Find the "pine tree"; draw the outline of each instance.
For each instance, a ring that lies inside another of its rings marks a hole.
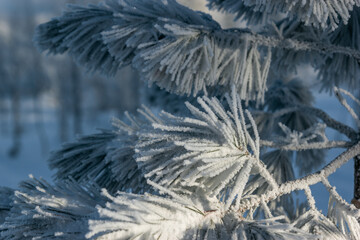
[[[54,153],[49,161],[50,167],[57,170],[54,186],[35,178],[22,182],[18,190],[0,188],[0,231],[2,239],[270,239],[360,239],[360,173],[360,118],[350,106],[349,101],[360,106],[360,101],[350,92],[340,87],[359,90],[360,30],[360,0],[261,1],[239,0],[208,0],[208,7],[231,13],[248,24],[248,29],[224,29],[207,14],[189,9],[172,0],[108,0],[104,3],[85,7],[72,5],[59,17],[38,27],[35,40],[40,50],[55,54],[69,53],[90,71],[98,71],[108,76],[114,76],[121,67],[131,65],[148,85],[155,85],[145,94],[160,106],[166,106],[166,111],[159,111],[143,106],[135,117],[127,113],[125,119],[115,120],[112,129],[79,138],[77,142],[65,144],[62,149]],[[322,110],[314,107],[312,93],[302,79],[290,78],[302,63],[309,63],[318,73],[318,82],[325,91],[333,92],[355,121],[357,129],[335,120]],[[351,158],[355,159],[355,187],[353,204],[347,203],[330,183],[328,177]],[[326,217],[318,209],[310,187],[318,182],[327,188],[330,198]],[[326,149],[341,148],[345,151],[324,166]],[[346,141],[328,140],[325,129],[332,129],[347,137]],[[295,191],[306,195],[306,201],[296,205]]]

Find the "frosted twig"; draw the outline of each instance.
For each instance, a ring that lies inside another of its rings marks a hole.
[[[350,204],[343,199],[338,193],[335,188],[330,183],[327,178],[323,177],[321,181],[327,189],[329,193],[330,193],[332,197],[336,199],[336,201],[345,206],[347,211],[355,213],[355,214],[360,212],[359,211],[354,205]]]
[[[149,122],[154,123],[161,123],[161,120],[154,115],[149,108],[148,108],[144,105],[142,105],[142,108],[137,109],[138,113],[139,113],[145,117]]]
[[[178,200],[180,202],[185,203],[191,205],[192,203],[187,198],[179,196],[179,195],[170,190],[159,185],[152,181],[148,180],[147,179],[147,183],[151,186],[152,186],[156,189],[160,191],[160,193],[169,195],[170,196],[174,199]]]
[[[256,110],[252,109],[251,111],[252,115],[256,116],[257,115],[265,114],[269,114],[271,118],[275,119],[287,114],[292,113],[298,111],[299,111],[299,107],[295,107],[290,107],[278,110],[274,112],[269,113],[269,112],[264,111],[260,110]]]
[[[256,157],[256,158],[260,158],[260,150],[259,152],[260,146],[260,139],[259,135],[255,121],[250,112],[246,109],[245,111],[249,120],[250,120],[251,125],[254,132],[255,140],[256,151],[254,153]]]
[[[339,101],[346,109],[348,111],[355,121],[358,128],[360,128],[360,121],[359,117],[350,106],[345,99],[341,94],[340,88],[334,87],[334,91],[336,96]],[[347,92],[350,96],[351,96],[351,94]]]
[[[285,183],[280,185],[279,189],[276,189],[266,192],[256,199],[252,199],[240,208],[249,209],[259,206],[261,202],[261,198],[264,197],[265,202],[268,202],[281,196],[292,192],[298,190],[303,190],[308,187],[322,181],[324,177],[327,177],[336,171],[340,167],[352,158],[360,154],[360,141],[341,154],[318,172],[311,174],[299,179],[291,181]]]
[[[349,47],[337,46],[338,45],[325,44],[321,42],[314,42],[300,41],[295,39],[287,38],[283,39],[278,37],[272,36],[267,36],[255,33],[249,34],[249,39],[258,44],[261,45],[274,48],[286,49],[296,51],[310,51],[317,52],[326,56],[337,53],[352,57],[358,61],[360,61],[360,51]],[[239,32],[244,31],[241,29],[233,29],[233,32]]]
[[[296,0],[288,1],[268,0],[264,1],[240,0],[208,0],[208,4],[209,8],[234,14],[236,19],[240,19],[244,20],[249,24],[263,24],[266,22],[271,22],[274,16],[278,16],[280,13],[284,14],[289,18],[295,18],[299,21],[303,22],[304,25],[310,25],[316,28],[335,30],[341,23],[348,24],[350,17],[351,19],[353,9],[360,4],[359,0],[353,0],[339,1],[335,0],[317,1],[306,1]],[[282,31],[278,30],[277,34],[282,37]]]
[[[76,7],[70,8],[63,16],[38,27],[35,38],[39,49],[57,54],[68,51],[82,64],[93,70],[98,70],[113,76],[122,66],[131,65],[139,70],[140,74],[151,83],[155,83],[159,86],[177,94],[191,94],[196,95],[202,91],[206,92],[217,86],[222,86],[227,90],[230,86],[235,85],[241,98],[247,101],[252,100],[263,102],[266,89],[266,82],[272,58],[272,49],[285,49],[295,54],[299,52],[310,52],[309,56],[320,53],[325,60],[337,54],[351,57],[356,61],[360,61],[360,51],[354,48],[323,43],[319,41],[304,41],[266,33],[254,33],[247,29],[222,29],[218,23],[203,13],[191,10],[174,1],[139,0],[135,1],[109,1],[102,6]],[[266,56],[260,52],[265,48],[269,51]]]
[[[327,114],[327,113],[320,109],[313,107],[299,105],[296,106],[283,109],[282,109],[273,113],[269,116],[273,119],[278,118],[284,115],[294,112],[300,111],[306,112],[310,115],[314,115],[320,119],[329,127],[345,135],[351,139],[352,140],[356,140],[358,136],[358,134],[355,130],[348,126],[334,119]],[[252,113],[257,114],[263,114],[268,112],[260,111],[252,111]]]
[[[270,116],[275,119],[287,114],[300,110],[299,109],[298,107],[289,107],[291,108],[287,108],[279,110],[275,112]]]
[[[249,161],[247,161],[243,169],[241,169],[238,175],[233,188],[227,201],[225,207],[225,209],[229,209],[232,204],[234,199],[235,199],[235,209],[239,209],[240,201],[247,182],[250,175],[251,170],[253,166],[253,162]]]
[[[327,126],[332,128],[338,131],[339,132],[344,134],[352,140],[356,140],[358,136],[358,134],[355,130],[348,126],[330,117],[328,114],[321,110],[316,108],[303,106],[305,107],[300,107],[299,111],[305,111],[316,116],[322,120]]]
[[[358,99],[352,94],[344,89],[340,88],[337,88],[340,92],[346,95],[352,99],[355,103],[359,105],[360,108],[360,100]]]
[[[269,208],[267,204],[264,200],[263,198],[261,201],[263,209],[264,209],[264,211],[266,218],[272,218],[273,216],[270,209]]]
[[[347,148],[352,146],[354,142],[342,141],[337,141],[317,142],[313,142],[305,144],[293,145],[295,144],[283,144],[271,141],[265,140],[261,140],[260,143],[261,146],[271,147],[272,148],[276,148],[289,151],[297,151],[315,149],[321,149],[342,148]]]
[[[259,169],[260,173],[259,173],[270,185],[273,189],[278,189],[279,187],[279,186],[276,181],[274,177],[268,170],[266,166],[262,161],[258,159],[254,159],[254,160],[256,163],[256,165]]]
[[[308,186],[304,188],[305,194],[307,198],[308,202],[309,205],[311,209],[316,209],[315,202],[315,200],[311,192],[311,190],[309,186]]]

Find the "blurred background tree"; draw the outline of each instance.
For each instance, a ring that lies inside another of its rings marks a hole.
[[[39,24],[49,20],[54,16],[60,15],[66,4],[95,4],[101,1],[93,0],[59,0],[55,1],[39,0],[0,0],[1,13],[0,22],[0,75],[1,79],[0,90],[0,108],[1,136],[6,143],[2,150],[7,152],[3,156],[13,159],[18,157],[21,152],[23,144],[29,144],[22,139],[23,131],[36,131],[40,148],[32,151],[41,151],[46,159],[48,150],[55,148],[49,145],[49,138],[56,135],[58,145],[62,142],[73,140],[76,135],[107,125],[111,117],[121,115],[125,111],[134,112],[139,106],[140,92],[144,93],[145,97],[151,98],[151,93],[148,92],[146,84],[140,83],[138,75],[129,67],[121,70],[115,77],[111,78],[86,73],[83,68],[77,66],[70,56],[47,56],[39,53],[32,42],[35,27]],[[199,10],[207,10],[204,0],[189,1],[181,0],[183,4]],[[214,17],[226,27],[233,27],[234,23],[231,16],[225,16],[217,12]],[[53,119],[57,123],[52,127],[48,126],[49,119]]]
[[[83,69],[77,66],[69,56],[42,56],[34,46],[32,40],[35,28],[39,23],[43,22],[60,13],[65,4],[82,3],[80,4],[95,3],[99,1],[69,1],[61,0],[57,1],[33,0],[1,0],[2,12],[0,19],[0,75],[1,79],[0,90],[0,107],[1,137],[11,141],[11,145],[6,148],[7,156],[14,158],[19,156],[22,144],[29,144],[22,141],[23,132],[33,128],[37,133],[42,152],[46,154],[50,149],[48,141],[49,135],[53,136],[54,130],[60,142],[68,141],[84,131],[84,124],[89,128],[95,128],[96,117],[102,115],[118,115],[125,110],[134,111],[138,105],[138,78],[131,69],[124,69],[117,77],[107,78],[86,74]],[[44,122],[44,118],[56,118],[57,130],[51,129]],[[124,78],[121,84],[116,78]],[[121,85],[126,86],[126,91]]]
[[[120,117],[125,111],[134,112],[139,107],[140,101],[146,101],[150,104],[165,104],[161,101],[153,101],[154,94],[158,94],[158,88],[148,89],[147,84],[140,80],[137,74],[129,67],[120,70],[116,76],[108,78],[95,74],[86,72],[83,67],[79,67],[69,55],[54,56],[39,53],[33,42],[34,31],[36,26],[51,19],[55,16],[59,16],[65,9],[66,4],[98,4],[100,0],[59,0],[55,1],[41,0],[0,0],[0,167],[0,181],[4,185],[16,187],[19,181],[31,173],[50,178],[51,175],[46,163],[51,150],[59,149],[62,143],[73,141],[77,135],[95,132],[97,128],[108,127],[109,123],[113,117]],[[184,5],[204,11],[208,11],[205,0],[181,0]],[[226,27],[235,27],[231,17],[212,11],[215,18]]]

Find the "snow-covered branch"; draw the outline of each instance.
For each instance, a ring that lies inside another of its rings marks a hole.
[[[284,239],[360,239],[360,210],[345,201],[330,183],[328,177],[352,158],[355,158],[355,202],[359,203],[360,189],[360,133],[355,129],[329,116],[322,110],[313,107],[314,99],[311,88],[289,73],[304,63],[310,63],[318,73],[323,87],[332,90],[360,128],[360,117],[351,106],[349,99],[360,107],[360,101],[349,92],[335,87],[343,84],[357,89],[360,69],[360,0],[208,0],[208,6],[237,14],[238,18],[247,19],[249,25],[263,21],[263,26],[256,26],[256,31],[240,28],[224,29],[210,15],[190,9],[173,0],[106,0],[101,4],[84,7],[72,5],[61,16],[39,26],[36,31],[35,41],[41,51],[57,54],[68,53],[91,71],[98,71],[113,77],[120,68],[131,65],[147,83],[177,95],[157,95],[157,98],[166,98],[169,112],[140,108],[137,115],[125,114],[125,119],[114,119],[112,129],[79,138],[74,142],[65,144],[50,157],[50,168],[56,169],[55,185],[33,178],[20,184],[19,189],[0,188],[0,239],[158,239],[162,240],[177,239],[207,240],[212,239]],[[318,209],[312,185],[322,183],[330,193],[328,215],[324,216]],[[325,161],[325,149],[344,148],[344,152],[316,172]],[[346,141],[329,140],[325,133],[328,127],[348,137]],[[307,199],[299,205],[294,196],[300,190]],[[181,109],[177,105],[184,99],[184,95],[193,96]],[[296,179],[297,174],[304,177]]]
[[[259,136],[251,137],[246,126],[244,113],[241,106],[241,101],[234,87],[231,96],[227,95],[227,103],[232,112],[226,112],[224,107],[216,97],[211,99],[206,97],[198,98],[198,102],[202,109],[186,103],[191,115],[187,117],[179,117],[166,113],[162,113],[162,124],[153,124],[153,128],[149,128],[139,133],[139,141],[136,148],[137,155],[136,160],[140,167],[145,173],[145,177],[167,187],[183,186],[204,188],[207,193],[212,196],[223,195],[227,200],[228,208],[235,198],[239,199],[253,167],[260,169],[260,173],[269,181],[271,186],[276,187],[276,182],[266,172],[259,159]],[[250,114],[246,114],[254,129],[256,128]]]
[[[20,189],[15,191],[12,201],[11,207],[4,223],[0,225],[0,235],[2,239],[53,239],[57,238],[62,239],[84,239],[88,229],[88,220],[96,214],[96,205],[104,206],[105,199],[95,187],[80,185],[72,181],[66,181],[56,186],[52,186],[45,181],[33,178],[20,184]]]
[[[13,197],[14,192],[12,189],[5,187],[0,187],[0,224],[2,224],[8,215],[11,208],[12,197]]]
[[[350,107],[350,106],[343,96],[342,93],[348,95],[360,108],[360,103],[358,99],[357,99],[350,93],[345,90],[334,87],[334,91],[338,100],[346,109],[350,114],[354,120],[359,130],[360,128],[360,117],[355,113],[354,109]]]
[[[283,144],[271,141],[265,140],[261,140],[260,142],[261,146],[276,148],[288,151],[298,151],[314,149],[321,149],[342,148],[348,148],[352,146],[353,144],[352,142],[342,141],[331,141],[323,142],[325,141],[319,142],[314,142],[297,145],[291,144]]]
[[[202,91],[220,90],[220,86],[227,91],[234,84],[238,90],[241,99],[263,101],[268,73],[272,57],[272,49],[309,53],[309,59],[312,55],[321,54],[325,60],[335,54],[341,54],[360,61],[360,51],[354,48],[315,41],[301,41],[291,38],[285,38],[264,33],[254,33],[247,29],[221,29],[220,25],[208,15],[191,10],[179,4],[174,0],[163,1],[159,0],[126,0],[122,1],[108,0],[105,5],[82,7],[72,7],[60,17],[42,25],[38,29],[35,39],[41,50],[56,53],[61,53],[68,51],[82,64],[93,70],[98,69],[109,74],[114,74],[120,67],[131,64],[140,72],[145,79],[171,92],[179,94],[196,95]]]
[[[103,194],[108,198],[108,202],[105,207],[98,207],[100,218],[89,221],[90,231],[86,236],[91,239],[126,239],[130,238],[167,240],[170,239],[193,239],[200,240],[213,239],[217,240],[226,239],[250,239],[254,238],[263,240],[272,239],[280,239],[295,238],[300,240],[304,239],[317,239],[318,236],[313,235],[294,227],[290,224],[280,222],[281,218],[271,218],[259,221],[244,219],[232,210],[227,210],[221,202],[213,202],[210,209],[205,205],[200,204],[196,200],[189,204],[189,200],[179,196],[174,199],[151,195],[150,194],[140,195],[121,193],[114,198],[105,192]]]
[[[323,121],[324,124],[328,127],[332,128],[337,131],[343,134],[355,142],[359,135],[354,129],[343,123],[336,120],[330,116],[325,112],[322,110],[318,108],[307,106],[298,105],[291,107],[282,109],[270,114],[269,116],[272,120],[273,119],[279,118],[284,115],[295,112],[305,112],[308,114],[315,116]],[[255,110],[253,114],[258,115],[266,113],[267,112],[257,111]]]
[[[194,206],[189,206],[178,201],[148,194],[144,196],[140,195],[121,193],[114,197],[105,192],[102,194],[108,198],[108,202],[105,207],[98,207],[99,219],[89,221],[90,230],[86,237],[92,239],[130,239],[136,237],[143,239],[181,239],[186,231],[191,228],[202,228],[204,220],[205,213],[204,209],[199,209]],[[213,218],[217,223],[220,219]]]
[[[23,183],[19,191],[4,190],[0,197],[7,218],[0,226],[1,236],[19,238],[29,236],[42,238],[59,237],[79,239],[88,238],[95,239],[140,237],[150,239],[192,238],[197,239],[209,239],[210,235],[217,239],[260,237],[264,239],[280,238],[317,239],[318,235],[339,238],[344,236],[356,239],[359,225],[356,221],[358,210],[343,200],[327,181],[327,177],[350,159],[360,154],[360,141],[349,147],[350,142],[335,141],[328,142],[324,132],[325,124],[318,124],[301,132],[292,131],[284,125],[279,126],[286,135],[279,141],[288,145],[275,146],[280,142],[261,141],[255,121],[249,111],[242,108],[242,101],[233,86],[231,94],[226,94],[224,101],[204,96],[197,99],[198,106],[186,103],[190,113],[184,117],[163,112],[158,117],[145,107],[138,110],[142,117],[138,119],[126,113],[129,124],[119,120],[114,123],[118,131],[100,133],[79,139],[78,143],[65,145],[64,150],[59,152],[55,162],[62,172],[68,164],[72,166],[67,176],[74,180],[63,182],[63,187],[50,185],[44,181],[33,179]],[[312,143],[314,148],[343,147],[349,148],[319,171],[296,180],[286,148],[297,150],[310,148]],[[318,212],[310,187],[321,181],[328,189],[331,196],[330,219]],[[282,197],[298,190],[305,190],[310,210],[302,214],[293,214],[294,223],[290,224],[291,213],[284,209],[288,205],[293,207],[294,200]],[[109,174],[108,178],[117,180],[119,184],[115,187],[106,185],[115,195],[108,194],[106,188],[101,195],[96,187],[79,185],[87,182],[100,184],[104,173]],[[260,156],[260,146],[280,147],[273,151]],[[119,192],[115,194],[116,190],[133,191],[138,194]],[[87,175],[76,179],[81,171]],[[141,194],[151,188],[152,193]],[[263,213],[263,220],[257,219]],[[312,141],[320,138],[322,142]],[[283,210],[276,209],[280,205]],[[59,225],[62,230],[57,231]]]
[[[356,141],[358,137],[359,134],[353,129],[345,124],[336,120],[332,118],[326,113],[322,110],[317,108],[309,107],[300,107],[299,110],[307,112],[308,114],[312,114],[321,119],[327,126],[332,128],[345,135],[350,139],[354,141]]]
[[[358,221],[360,214],[360,210],[355,207],[355,206],[348,203],[336,192],[335,187],[332,187],[327,179],[323,178],[322,182],[328,190],[330,195],[328,213],[328,217],[338,226],[342,233],[346,235],[351,236],[352,239],[356,239],[360,238],[360,225]]]
[[[323,236],[323,238],[327,239],[340,240],[348,239],[348,236],[344,235],[332,221],[317,210],[311,209],[310,209],[299,217],[293,224],[294,226],[298,228],[306,231],[309,232]]]
[[[334,173],[336,170],[352,158],[360,154],[360,141],[341,154],[318,172],[311,174],[299,179],[291,181],[285,183],[280,185],[278,189],[271,190],[265,193],[258,198],[254,199],[251,199],[251,201],[246,201],[244,208],[249,209],[261,205],[261,199],[265,199],[265,202],[267,202],[277,198],[280,196],[290,193],[297,190],[303,190],[310,186],[323,181],[323,179]]]
[[[110,193],[115,193],[120,190],[127,191],[130,189],[134,192],[141,192],[149,188],[145,180],[139,170],[133,157],[134,153],[134,145],[137,137],[129,134],[118,126],[118,132],[106,130],[102,130],[101,133],[80,137],[77,142],[63,144],[63,148],[53,153],[49,160],[49,167],[56,170],[55,179],[62,180],[71,178],[80,183],[85,183],[92,182],[107,189]]]
[[[245,18],[246,20],[250,20],[250,23],[257,22],[263,22],[268,18],[275,17],[281,13],[288,15],[291,18],[297,18],[306,24],[304,25],[312,25],[318,28],[323,28],[325,29],[330,27],[333,30],[337,28],[340,22],[347,24],[348,21],[351,16],[351,12],[355,6],[360,7],[360,1],[356,0],[347,0],[343,1],[333,0],[325,1],[321,0],[315,1],[307,1],[295,0],[291,1],[271,0],[263,1],[241,0],[208,0],[210,8],[227,11],[236,15],[236,18]]]

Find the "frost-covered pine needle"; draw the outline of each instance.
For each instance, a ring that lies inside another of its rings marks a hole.
[[[226,199],[226,209],[234,203],[236,207],[239,207],[241,196],[254,166],[272,188],[278,187],[276,182],[263,165],[259,158],[259,147],[260,143],[255,124],[249,112],[246,113],[251,124],[248,126],[241,105],[241,101],[234,88],[231,97],[227,94],[227,104],[232,111],[226,111],[227,106],[222,104],[217,98],[202,97],[198,99],[199,108],[187,103],[191,115],[186,117],[179,117],[166,113],[162,113],[162,123],[154,123],[153,127],[140,132],[136,150],[136,160],[140,168],[145,172],[145,177],[163,186],[172,188],[177,186],[202,188],[211,195]],[[256,136],[252,137],[248,130],[250,125]]]
[[[0,224],[2,224],[10,212],[11,206],[12,208],[11,204],[13,200],[14,190],[6,187],[0,187]]]
[[[248,101],[253,100],[264,103],[264,96],[267,89],[267,80],[274,49],[287,50],[295,54],[301,52],[308,59],[317,54],[326,59],[330,54],[337,54],[355,61],[360,61],[360,51],[352,48],[320,42],[316,40],[310,41],[301,39],[280,37],[269,32],[263,33],[255,33],[247,29],[222,29],[218,23],[205,13],[197,12],[185,7],[173,0],[108,0],[103,4],[84,7],[75,6],[71,7],[60,17],[39,26],[36,33],[35,40],[41,50],[55,53],[63,53],[67,51],[90,70],[98,70],[109,75],[115,75],[118,69],[130,64],[138,70],[142,77],[150,83],[154,83],[170,92],[182,95],[194,95],[214,89],[225,92],[235,85],[241,98]],[[338,11],[347,15],[354,4],[349,3],[347,7]],[[290,3],[283,4],[278,3],[272,7],[279,5],[285,7],[284,12],[289,10]],[[323,11],[327,12],[325,5],[321,5]],[[311,10],[310,5],[305,4],[307,10]]]
[[[325,239],[343,240],[348,239],[336,226],[333,222],[321,213],[319,211],[312,209],[310,209],[310,210],[301,215],[300,217],[293,222],[293,226],[300,229],[304,230],[304,231],[320,235]]]
[[[33,178],[20,184],[20,190],[15,190],[11,209],[4,223],[0,225],[0,233],[1,239],[17,239],[21,240],[28,239],[84,239],[85,235],[88,231],[88,219],[97,215],[95,205],[105,205],[105,199],[96,188],[89,186],[90,187],[81,186],[73,181],[65,181],[56,186],[49,185],[45,180],[39,180]]]
[[[204,214],[204,209],[185,204],[180,201],[148,194],[144,195],[139,195],[123,193],[119,193],[115,198],[104,192],[104,195],[109,199],[105,207],[98,207],[99,219],[89,220],[90,230],[86,237],[92,239],[159,239],[163,240],[178,239],[183,239],[186,230],[193,228],[201,228],[206,221]]]
[[[342,93],[346,94],[347,95],[352,99],[356,101],[354,102],[357,103],[360,107],[360,103],[359,100],[355,98],[352,94],[345,90],[334,87],[334,91],[337,98],[339,102],[343,105],[353,118],[358,128],[360,129],[360,120],[359,115],[355,113],[354,109],[348,104],[346,100],[341,94]]]
[[[340,22],[344,22],[346,24],[350,19],[353,8],[360,6],[360,1],[356,0],[342,0],[344,1],[330,0],[326,1],[320,0],[310,0],[306,1],[300,0],[285,1],[277,0],[258,1],[248,0],[208,0],[208,6],[215,9],[222,10],[235,14],[237,18],[244,18],[251,23],[262,23],[268,18],[275,17],[281,13],[286,14],[291,18],[296,18],[301,20],[306,25],[311,25],[319,28],[326,29],[330,27],[333,30],[337,28]]]

